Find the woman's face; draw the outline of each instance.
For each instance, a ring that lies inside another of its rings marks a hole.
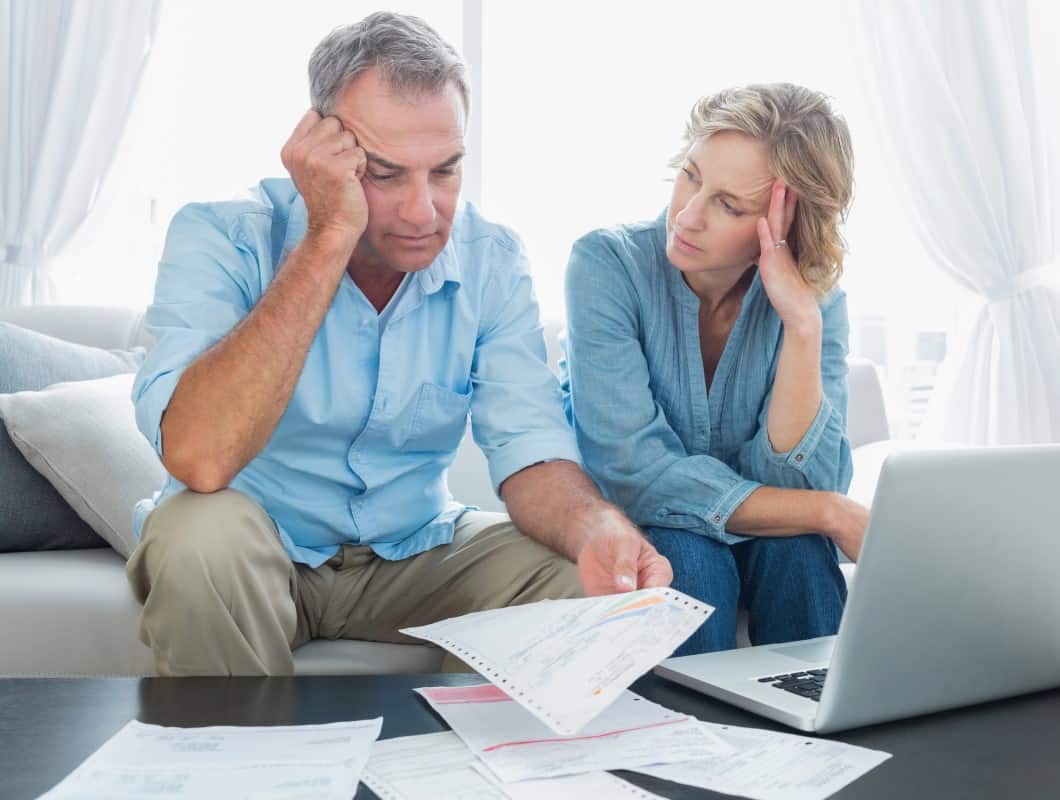
[[[766,145],[758,140],[738,132],[724,131],[694,142],[677,173],[668,214],[666,250],[670,262],[683,273],[731,271],[739,275],[759,258],[760,249],[755,221],[767,213],[774,178],[769,172]]]

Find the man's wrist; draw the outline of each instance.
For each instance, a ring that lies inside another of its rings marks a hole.
[[[352,255],[359,241],[360,236],[346,230],[325,226],[311,226],[307,230],[302,243],[306,248],[316,255],[330,261],[334,259],[341,259],[344,268]]]
[[[628,527],[632,525],[618,508],[603,500],[597,500],[582,504],[570,511],[567,517],[567,523],[564,527],[564,536],[576,560],[584,548],[591,540],[596,535],[617,527]]]

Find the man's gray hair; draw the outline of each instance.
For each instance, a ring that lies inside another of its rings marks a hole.
[[[450,81],[455,84],[463,100],[465,112],[470,113],[470,92],[465,65],[458,52],[424,21],[417,17],[387,12],[376,12],[355,23],[335,29],[316,46],[309,61],[309,76],[311,101],[315,110],[323,116],[332,115],[337,98],[350,80],[370,68],[378,67],[386,84],[397,93],[440,93]]]

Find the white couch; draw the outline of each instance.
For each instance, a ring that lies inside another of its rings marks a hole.
[[[0,676],[35,675],[74,676],[135,676],[156,674],[150,651],[137,638],[139,609],[126,584],[123,558],[108,549],[0,553]],[[142,310],[98,307],[44,306],[0,308],[0,320],[87,345],[107,348],[150,347],[151,341],[142,328]],[[314,640],[294,652],[297,674],[362,674],[437,671],[442,653],[430,645],[404,645],[368,642]],[[860,494],[870,499],[876,473],[862,477],[857,468],[859,453],[870,453],[872,443],[888,440],[888,426],[878,379],[871,363],[851,359],[848,431],[855,453],[855,480],[861,480]],[[448,476],[451,490],[459,500],[491,510],[504,510],[491,489],[484,458],[467,435]],[[555,330],[547,334],[552,364],[556,359]],[[847,564],[843,567],[849,581],[854,566]],[[744,625],[740,641],[747,643]]]

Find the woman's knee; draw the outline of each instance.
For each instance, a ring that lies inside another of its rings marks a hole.
[[[739,574],[729,546],[715,540],[689,531],[659,528],[649,528],[646,532],[652,543],[660,553],[669,559],[674,574],[673,587],[715,606],[735,607],[740,587]]]

